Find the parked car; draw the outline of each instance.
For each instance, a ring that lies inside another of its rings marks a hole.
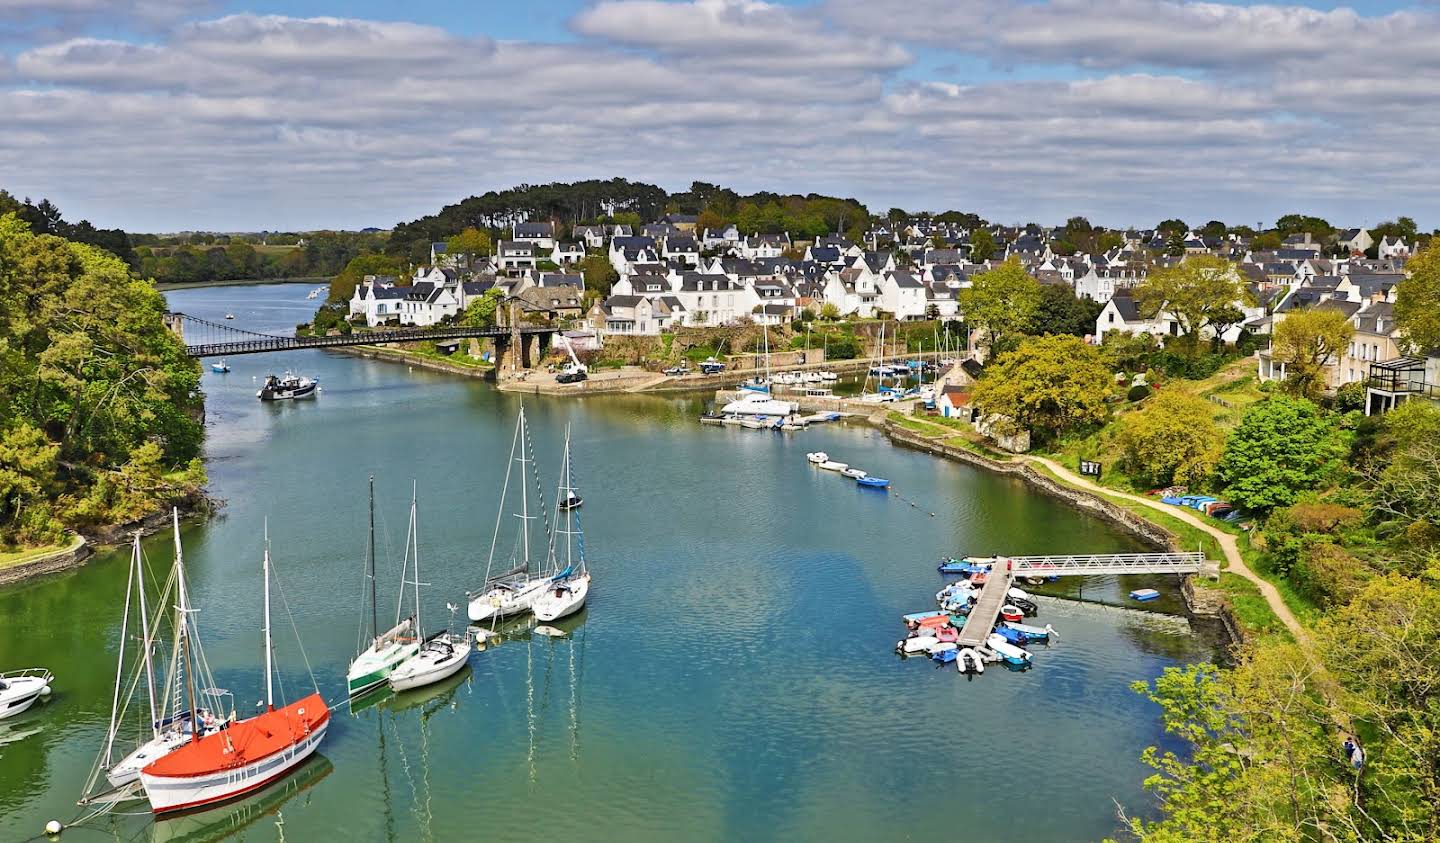
[[[663,374],[670,376],[681,376],[688,375],[690,371],[687,366],[677,365],[664,369]]]

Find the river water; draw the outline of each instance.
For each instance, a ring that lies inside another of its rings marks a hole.
[[[552,497],[564,424],[572,424],[586,546],[595,579],[587,611],[562,623],[569,638],[516,635],[472,659],[453,682],[337,715],[318,758],[296,776],[239,804],[157,824],[142,815],[92,819],[87,825],[119,840],[725,840],[1089,840],[1115,832],[1115,800],[1135,814],[1149,811],[1138,754],[1161,737],[1156,711],[1128,683],[1212,653],[1181,618],[1065,601],[1046,602],[1040,615],[1064,635],[1023,674],[995,669],[974,680],[893,654],[901,613],[932,608],[936,558],[955,552],[1095,552],[1139,549],[1134,539],[1007,479],[895,447],[863,424],[825,426],[794,435],[697,425],[703,397],[600,396],[579,400],[525,398],[540,467]],[[482,578],[519,399],[481,382],[328,351],[234,357],[230,374],[206,374],[210,491],[226,503],[215,517],[183,527],[187,563],[209,663],[246,712],[263,695],[260,574],[263,522],[267,517],[277,573],[277,657],[286,690],[296,697],[314,680],[327,699],[339,699],[360,623],[368,474],[377,477],[382,606],[394,600],[412,478],[418,482],[425,611],[432,627]],[[104,554],[81,569],[0,591],[0,670],[43,664],[58,676],[50,703],[0,725],[0,840],[29,838],[50,818],[69,820],[108,719],[128,552]],[[288,330],[312,311],[303,285],[192,289],[168,294],[173,309],[263,331]],[[313,402],[262,404],[254,398],[258,377],[287,369],[321,378],[322,394]],[[808,465],[803,454],[817,448],[893,480],[895,494],[876,493]],[[161,571],[172,558],[167,536],[146,541],[147,563]],[[1086,583],[1087,595],[1116,596],[1140,581]],[[1153,583],[1173,595],[1174,580]]]

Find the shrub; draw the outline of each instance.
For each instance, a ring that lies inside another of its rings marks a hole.
[[[1367,572],[1362,562],[1332,543],[1324,542],[1312,545],[1299,559],[1290,574],[1290,579],[1301,592],[1322,607],[1329,608],[1349,602],[1364,586]]]
[[[1311,533],[1333,534],[1337,529],[1358,524],[1364,515],[1360,510],[1331,503],[1298,503],[1285,510],[1285,516],[1300,532]]]
[[[1163,486],[1173,483],[1200,484],[1211,475],[1222,451],[1224,437],[1214,420],[1215,408],[1205,400],[1175,392],[1166,391],[1157,395],[1140,410],[1122,417],[1117,435],[1126,470],[1145,483]]]
[[[1142,384],[1131,387],[1127,393],[1127,400],[1133,403],[1140,401],[1148,397],[1152,392],[1151,387]]]
[[[1363,411],[1366,401],[1366,388],[1364,383],[1358,381],[1342,385],[1337,391],[1334,400],[1334,406],[1337,412],[1345,413],[1357,411]]]

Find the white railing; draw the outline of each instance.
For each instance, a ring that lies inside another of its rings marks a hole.
[[[1008,557],[1011,572],[1017,576],[1044,576],[1164,573],[1198,573],[1205,560],[1204,552],[1180,552],[1176,553],[1127,553],[1115,554],[1024,556]]]

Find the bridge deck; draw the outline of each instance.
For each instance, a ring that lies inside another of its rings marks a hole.
[[[483,337],[503,339],[512,335],[509,328],[448,327],[436,329],[418,329],[379,331],[358,331],[347,335],[316,337],[286,337],[263,335],[231,329],[230,333],[243,339],[191,344],[186,345],[187,356],[197,358],[220,356],[233,356],[312,348],[326,348],[408,342],[416,342]],[[546,326],[524,326],[516,330],[523,337],[554,333],[559,329]],[[202,320],[190,320],[209,327],[213,325]],[[213,326],[224,329],[229,326]]]
[[[1008,592],[1012,582],[1012,574],[996,566],[997,570],[993,570],[989,575],[974,606],[967,617],[957,642],[959,647],[974,647],[983,644],[996,625],[1001,607],[1005,604]]]

